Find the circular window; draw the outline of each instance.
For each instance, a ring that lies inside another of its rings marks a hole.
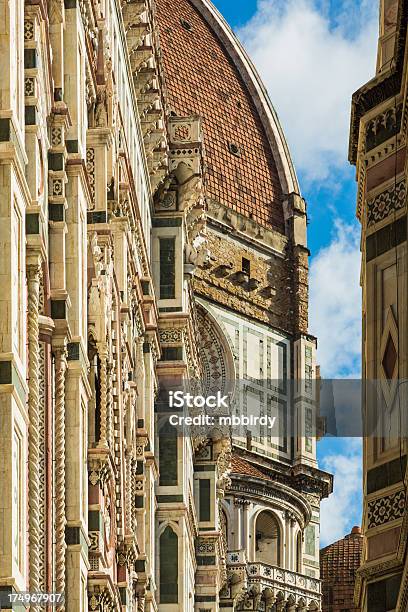
[[[192,31],[193,29],[192,25],[188,21],[184,19],[180,19],[181,26],[187,31]]]
[[[235,143],[229,143],[229,145],[228,145],[230,153],[231,153],[236,156],[239,157],[241,156],[241,151],[239,146]]]

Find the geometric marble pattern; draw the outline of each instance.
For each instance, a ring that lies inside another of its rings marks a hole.
[[[385,351],[383,356],[382,363],[384,370],[388,380],[389,380],[393,377],[395,366],[397,359],[397,354],[393,340],[393,339],[390,333],[387,343]]]
[[[394,184],[389,187],[383,192],[379,194],[367,202],[368,226],[372,225],[384,219],[394,212],[405,207],[406,189],[405,180],[403,179],[395,185]]]
[[[371,501],[368,502],[368,528],[373,528],[404,516],[405,502],[405,493],[403,489],[394,494]]]

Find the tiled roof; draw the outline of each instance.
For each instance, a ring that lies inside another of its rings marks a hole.
[[[354,606],[353,599],[356,571],[360,565],[363,540],[360,527],[354,527],[351,533],[344,538],[320,550],[320,566],[322,583],[323,601],[322,612],[339,612],[346,610],[351,612],[359,609]]]
[[[282,191],[271,147],[266,136],[256,107],[238,70],[217,34],[188,0],[156,0],[157,16],[168,102],[170,110],[181,116],[197,114],[203,118],[204,142],[207,170],[207,196],[263,224],[268,225],[283,233],[284,227],[282,204]],[[230,144],[239,147],[239,156],[230,152]],[[190,29],[186,29],[186,21]]]
[[[267,479],[268,477],[252,464],[245,460],[241,457],[233,453],[231,463],[232,469],[232,473],[236,473],[242,475],[246,475],[264,479]]]

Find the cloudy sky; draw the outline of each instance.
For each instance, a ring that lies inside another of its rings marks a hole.
[[[356,197],[355,170],[347,160],[351,94],[374,75],[378,26],[378,0],[213,0],[247,49],[266,85],[285,132],[299,177],[302,192],[308,204],[309,226],[309,246],[312,253],[310,278],[311,290],[311,312],[310,329],[318,338],[318,357],[324,377],[358,377],[360,373],[360,309],[361,297],[359,285],[360,260],[359,245],[359,227],[355,217]],[[361,521],[361,445],[358,439],[323,440],[319,445],[320,466],[335,474],[335,493],[322,503],[321,542],[323,546],[340,538]]]

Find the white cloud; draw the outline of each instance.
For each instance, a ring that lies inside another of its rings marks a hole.
[[[361,292],[359,284],[360,264],[359,238],[360,230],[357,224],[348,225],[338,219],[335,223],[331,244],[320,250],[311,263],[310,278],[310,296],[311,330],[318,338],[318,360],[321,365],[323,377],[338,377],[360,378],[361,342]],[[343,537],[350,532],[352,526],[360,524],[362,500],[362,456],[361,439],[349,437],[341,440],[340,448],[338,439],[333,441],[333,449],[324,454],[319,463],[321,468],[333,474],[334,478],[334,491],[327,500],[323,500],[321,506],[321,546],[325,546]],[[355,387],[346,388],[342,386],[340,390],[342,399],[349,391],[355,402],[356,391]],[[341,426],[342,410],[335,412]]]
[[[360,377],[361,334],[361,292],[359,282],[360,268],[359,229],[357,225],[347,225],[337,219],[335,223],[335,231],[332,242],[324,248],[312,259],[310,273],[310,330],[318,339],[318,361],[321,366],[323,377]]]
[[[334,492],[321,503],[321,522],[320,543],[323,547],[343,537],[350,532],[352,526],[361,524],[362,469],[361,438],[349,439],[344,440],[344,448],[341,453],[328,454],[321,462],[320,467],[334,475]]]
[[[351,97],[352,93],[374,75],[378,29],[378,3],[367,0],[259,0],[256,14],[238,33],[263,78],[273,103],[280,117],[297,168],[308,181],[328,179],[331,169],[343,166],[347,159],[347,152]]]

